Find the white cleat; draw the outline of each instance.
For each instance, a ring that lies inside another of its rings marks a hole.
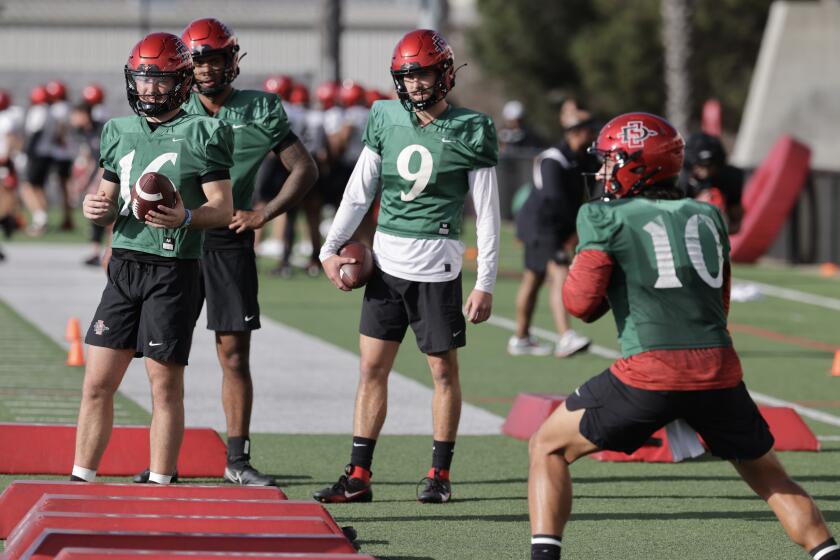
[[[510,355],[517,356],[525,355],[538,356],[546,356],[550,355],[552,351],[552,347],[547,344],[541,344],[536,337],[531,336],[523,337],[512,336],[508,341],[507,350]]]
[[[568,357],[589,347],[591,343],[591,339],[577,333],[570,329],[561,336],[555,347],[554,352],[555,357],[562,358]]]

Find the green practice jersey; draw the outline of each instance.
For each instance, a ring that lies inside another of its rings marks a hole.
[[[377,229],[388,234],[419,239],[458,238],[461,231],[464,201],[469,189],[468,174],[471,170],[496,166],[498,156],[498,147],[494,124],[488,115],[452,105],[439,117],[425,127],[419,125],[414,114],[405,110],[400,102],[388,100],[374,102],[363,138],[365,145],[381,156],[382,197]]]
[[[131,212],[131,191],[139,177],[148,172],[161,173],[171,179],[188,209],[197,208],[206,202],[201,183],[201,177],[209,173],[228,169],[232,166],[233,134],[230,126],[216,119],[187,114],[182,112],[172,120],[161,124],[152,132],[145,118],[136,116],[115,118],[106,123],[102,133],[100,166],[120,177],[120,188],[118,200],[119,213],[114,228],[112,247],[133,250],[161,256],[188,259],[201,257],[202,230],[153,228],[136,219]]]
[[[642,352],[657,349],[679,349],[730,346],[731,340],[726,327],[726,316],[723,304],[724,263],[729,261],[728,234],[718,210],[711,205],[690,199],[672,200],[651,200],[640,196],[621,200],[591,202],[581,207],[577,220],[579,239],[578,251],[593,249],[608,253],[615,263],[607,293],[617,326],[622,353],[626,357]]]
[[[288,120],[280,99],[277,95],[251,90],[234,90],[215,117],[231,125],[233,130],[234,146],[233,165],[230,170],[233,193],[234,209],[251,210],[252,200],[257,172],[265,156],[279,144],[288,134],[290,130]],[[197,93],[193,93],[182,108],[189,113],[207,117],[207,113]]]

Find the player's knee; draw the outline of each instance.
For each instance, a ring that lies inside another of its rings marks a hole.
[[[159,378],[153,379],[151,385],[152,398],[154,406],[164,405],[183,402],[184,396],[184,389],[183,384],[173,379],[167,379],[162,376]]]
[[[457,369],[446,367],[436,367],[431,369],[431,372],[434,384],[439,387],[450,387],[458,383],[458,374]]]
[[[112,383],[102,380],[93,381],[89,380],[85,380],[83,387],[83,399],[90,401],[100,401],[112,398],[117,389],[117,387]]]
[[[237,376],[237,377],[246,378],[250,376],[250,370],[249,359],[246,353],[238,352],[232,352],[223,356],[224,367],[223,368],[225,374],[229,374]]]
[[[360,363],[360,372],[361,376],[360,381],[364,383],[373,383],[384,382],[387,378],[391,368],[380,362],[373,360],[368,360],[362,359]]]

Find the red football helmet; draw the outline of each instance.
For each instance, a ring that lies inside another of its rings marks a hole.
[[[310,102],[310,97],[308,89],[303,84],[295,83],[292,88],[289,98],[289,102],[294,105],[308,106]]]
[[[92,107],[100,104],[104,102],[104,90],[97,84],[89,84],[82,90],[82,96],[86,104]]]
[[[264,82],[263,87],[264,91],[268,93],[272,93],[279,96],[283,101],[289,101],[294,84],[294,83],[291,77],[286,75],[269,76]]]
[[[240,58],[238,41],[232,30],[225,24],[214,18],[203,18],[192,21],[182,32],[182,40],[187,47],[192,57],[199,57],[222,53],[225,57],[226,62],[222,81],[209,88],[204,88],[196,81],[195,86],[199,93],[212,96],[219,93],[238,76],[240,70],[238,65]]]
[[[58,80],[52,80],[46,84],[46,91],[48,95],[50,104],[58,101],[64,101],[67,97],[67,89],[64,83]]]
[[[31,90],[30,95],[30,101],[31,105],[37,105],[46,104],[50,102],[49,95],[46,89],[43,85],[37,85]]]
[[[372,107],[373,103],[378,100],[383,100],[387,98],[383,93],[375,89],[370,89],[365,92],[365,102],[368,108]]]
[[[325,82],[316,87],[316,96],[324,110],[327,110],[335,106],[338,102],[340,87],[336,82]]]
[[[390,70],[398,96],[404,107],[410,111],[425,110],[443,99],[455,84],[454,54],[452,49],[441,35],[435,31],[426,29],[419,29],[408,33],[397,43],[392,58]],[[410,73],[429,69],[437,72],[437,79],[429,98],[421,101],[412,101],[409,96],[404,83],[404,77]]]
[[[610,175],[605,180],[605,193],[609,196],[617,198],[632,196],[651,185],[678,176],[683,162],[685,143],[678,131],[664,118],[648,113],[637,112],[624,114],[610,120],[601,130],[590,151],[604,161],[612,161],[614,165]]]
[[[139,41],[131,50],[124,71],[126,79],[127,97],[132,110],[140,116],[149,117],[160,115],[181,106],[188,98],[193,80],[193,65],[189,51],[180,38],[172,34],[159,32],[150,34]],[[171,77],[175,83],[165,92],[143,93],[142,99],[137,86],[138,80],[159,80]]]
[[[11,97],[9,93],[5,90],[0,89],[0,111],[6,110],[11,104]]]
[[[363,105],[365,102],[365,97],[366,93],[364,88],[357,83],[347,79],[343,84],[340,91],[340,99],[342,106],[347,107],[358,105]]]

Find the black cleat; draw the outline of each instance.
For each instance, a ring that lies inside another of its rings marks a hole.
[[[140,483],[145,484],[149,483],[150,469],[147,469],[142,472],[136,475],[132,479],[134,483]],[[177,472],[172,476],[171,483],[178,483],[178,476]]]
[[[360,478],[350,476],[353,470],[353,466],[348,464],[345,468],[345,474],[341,476],[336,483],[323,489],[318,491],[313,494],[314,499],[320,502],[325,503],[371,502],[373,497],[370,482],[366,483]]]
[[[417,498],[420,503],[445,503],[451,500],[451,483],[448,478],[442,477],[439,469],[432,469],[427,477],[423,478],[418,485],[417,492]]]
[[[277,486],[277,482],[274,477],[262,473],[256,469],[248,462],[241,462],[243,463],[228,464],[225,469],[224,476],[225,481],[235,484],[250,486]]]

